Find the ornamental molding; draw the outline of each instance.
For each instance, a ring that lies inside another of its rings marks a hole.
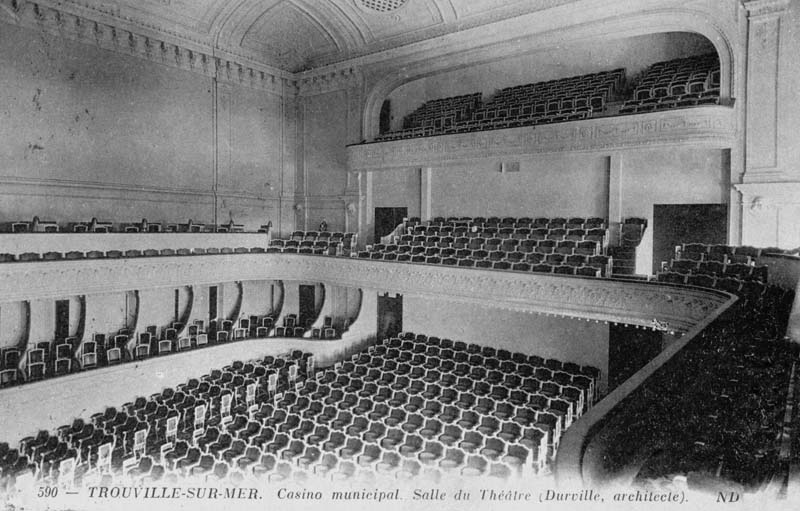
[[[61,2],[56,3],[32,2],[28,0],[0,0],[0,21],[26,28],[41,31],[81,43],[95,46],[102,49],[143,59],[160,64],[209,77],[226,83],[283,94],[285,89],[294,85],[290,74],[220,50],[205,42],[180,38],[175,35],[159,34],[154,27],[147,29],[117,22],[112,12],[101,21],[93,19],[87,15],[69,12],[68,6]]]
[[[357,88],[361,87],[364,81],[363,75],[357,68],[351,67],[344,68],[310,74],[303,76],[298,76],[294,83],[298,95],[303,96],[311,96],[339,90],[344,90]]]
[[[652,328],[655,321],[679,332],[685,332],[729,301],[731,296],[720,291],[639,282],[490,270],[291,254],[228,254],[218,255],[36,262],[0,264],[0,279],[4,284],[3,301],[21,301],[155,288],[168,288],[236,281],[271,279],[323,282],[330,285],[382,290],[423,297],[443,298],[451,301],[477,304],[517,311],[637,325]]]
[[[785,12],[791,3],[791,0],[744,0],[743,4],[750,19],[766,16],[779,16]]]
[[[247,204],[263,205],[264,201],[275,201],[279,199],[274,195],[258,195],[249,190],[239,190],[219,188],[215,191],[208,189],[181,187],[160,187],[132,184],[62,179],[46,179],[12,176],[0,176],[0,195],[15,195],[104,199],[127,200],[153,202],[172,202],[213,204],[215,195],[218,199],[230,198],[240,200]]]
[[[736,141],[736,120],[733,107],[709,106],[682,110],[592,119],[555,124],[381,142],[348,146],[348,170],[358,172],[401,168],[450,165],[480,159],[548,153],[608,151],[646,147],[680,145],[700,145],[714,147],[731,147]]]

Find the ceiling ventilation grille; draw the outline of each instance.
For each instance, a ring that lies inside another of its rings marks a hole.
[[[358,0],[361,5],[365,8],[380,12],[389,12],[397,9],[405,4],[409,0]]]

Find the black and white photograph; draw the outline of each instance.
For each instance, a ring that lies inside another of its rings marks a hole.
[[[800,510],[800,96],[800,0],[0,0],[0,511],[339,511],[703,510]]]

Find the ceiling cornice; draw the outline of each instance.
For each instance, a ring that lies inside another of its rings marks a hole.
[[[249,87],[292,95],[352,86],[370,79],[372,74],[403,73],[404,69],[442,58],[463,61],[462,56],[481,54],[515,54],[521,50],[507,47],[509,42],[517,43],[570,27],[576,28],[634,12],[646,12],[664,7],[664,0],[622,0],[611,5],[605,0],[536,0],[515,3],[477,15],[458,11],[451,0],[435,0],[437,8],[450,24],[457,23],[457,30],[437,35],[432,32],[414,42],[391,37],[376,45],[365,39],[365,32],[346,9],[357,9],[355,5],[331,3],[321,7],[316,0],[291,0],[291,4],[312,16],[316,23],[324,20],[326,32],[338,34],[337,48],[352,58],[325,64],[326,58],[309,60],[312,70],[292,73],[267,64],[263,54],[242,48],[241,39],[248,22],[252,25],[253,16],[266,9],[263,0],[234,0],[217,4],[199,20],[198,31],[184,25],[162,26],[135,9],[120,3],[91,0],[0,0],[0,20],[47,32],[108,50],[139,57]],[[787,5],[790,0],[751,0],[743,2],[752,15],[774,12]],[[666,3],[686,9],[682,1],[674,0]],[[547,17],[540,13],[547,9]]]
[[[154,28],[140,26],[134,23],[127,23],[114,16],[114,12],[101,12],[94,8],[88,16],[85,6],[80,6],[76,0],[52,1],[0,0],[0,20],[26,28],[43,31],[50,34],[110,51],[148,60],[171,67],[216,78],[221,81],[282,94],[295,85],[292,74],[210,46],[207,41],[189,39]]]

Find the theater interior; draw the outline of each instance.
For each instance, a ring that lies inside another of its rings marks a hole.
[[[33,488],[79,495],[55,507],[109,505],[86,497],[86,488],[141,487],[295,488],[312,501],[315,488],[358,489],[410,484],[580,492],[619,488],[644,494],[676,493],[787,505],[800,502],[800,301],[800,150],[795,125],[800,116],[800,2],[784,0],[0,0],[0,495],[3,505],[45,506]]]

